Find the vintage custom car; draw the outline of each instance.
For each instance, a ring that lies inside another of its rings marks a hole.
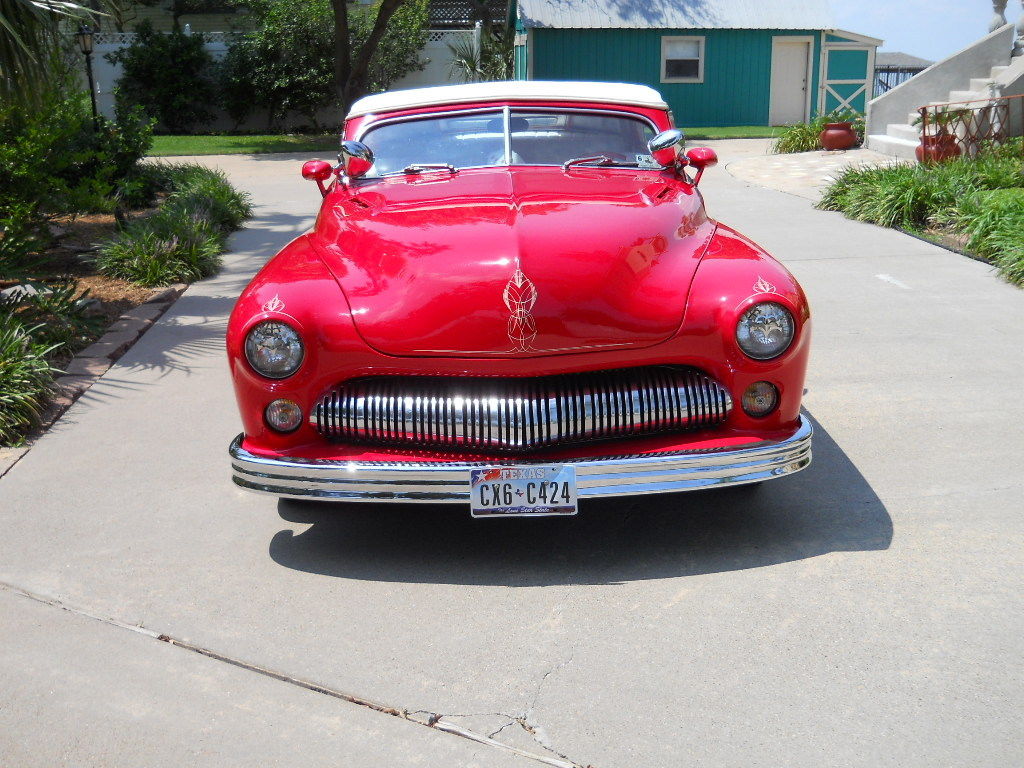
[[[684,491],[761,482],[801,470],[811,462],[811,424],[799,412],[811,334],[806,297],[792,275],[754,242],[708,216],[697,184],[717,159],[710,148],[684,149],[684,137],[659,93],[643,85],[529,81],[432,87],[371,95],[354,103],[344,122],[339,165],[310,160],[301,171],[324,195],[314,229],[292,241],[258,273],[236,302],[227,333],[228,356],[244,430],[230,446],[233,480],[241,487],[285,497],[371,502],[459,502],[476,518],[575,513],[580,499]]]

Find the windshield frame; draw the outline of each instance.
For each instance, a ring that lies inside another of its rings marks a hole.
[[[514,105],[502,104],[482,105],[464,108],[408,114],[362,122],[353,138],[358,141],[364,141],[364,137],[374,129],[389,124],[434,118],[485,113],[501,112],[503,121],[504,156],[501,163],[482,165],[457,165],[457,171],[483,168],[526,167],[562,168],[562,163],[512,163],[510,120],[513,111],[588,114],[620,117],[638,120],[647,125],[655,135],[660,131],[654,120],[646,115],[626,109],[585,107],[576,108],[536,104],[519,103]],[[661,171],[661,168],[646,168],[638,164],[620,165],[582,165],[573,167],[636,172],[640,170]],[[372,180],[408,175],[403,169],[382,174],[362,176],[361,179]]]

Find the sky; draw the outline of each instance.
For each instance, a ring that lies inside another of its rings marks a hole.
[[[990,0],[829,0],[838,28],[886,40],[879,50],[898,51],[934,61],[940,60],[958,51],[986,34],[994,14]],[[1022,12],[1020,0],[1009,0],[1005,15],[1010,23],[1016,23]]]

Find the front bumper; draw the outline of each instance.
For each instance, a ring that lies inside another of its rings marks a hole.
[[[516,460],[480,462],[362,462],[259,457],[241,447],[241,434],[230,446],[233,481],[242,488],[283,497],[346,501],[419,503],[469,502],[469,469],[484,465],[510,466],[533,463],[554,463]],[[575,465],[579,498],[591,498],[677,492],[752,483],[797,472],[810,465],[812,426],[802,416],[797,430],[788,438],[777,441],[764,441],[735,450],[681,452],[559,461]]]

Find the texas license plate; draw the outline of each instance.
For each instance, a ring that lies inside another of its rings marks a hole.
[[[471,470],[471,513],[473,517],[493,517],[571,515],[576,514],[578,510],[575,467],[568,465],[531,465],[514,467],[487,467]]]

